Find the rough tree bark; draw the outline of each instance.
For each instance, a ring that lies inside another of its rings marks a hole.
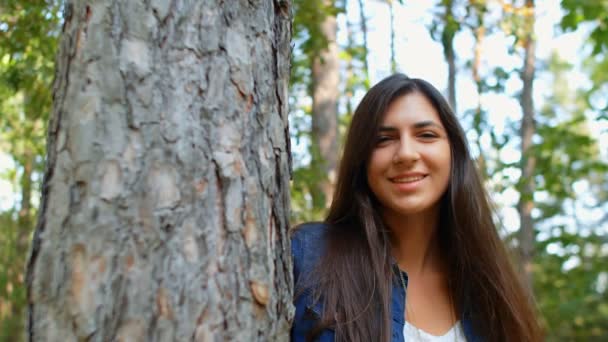
[[[531,152],[532,143],[532,138],[535,132],[533,93],[533,85],[535,74],[535,51],[534,26],[535,17],[534,12],[534,0],[526,0],[525,9],[521,12],[525,16],[526,30],[526,35],[523,42],[524,50],[524,62],[521,74],[523,85],[520,102],[522,108],[523,116],[521,123],[521,171],[522,183],[518,208],[520,219],[519,245],[521,260],[521,266],[525,274],[527,285],[532,289],[532,267],[535,237],[533,220],[531,214],[533,207],[533,194],[535,187],[534,176],[534,172],[536,160]]]
[[[48,154],[39,215],[28,268],[29,334],[30,341],[270,341],[287,339],[292,312],[292,280],[287,232],[288,220],[289,140],[287,120],[287,90],[289,73],[290,7],[286,0],[213,1],[171,0],[66,1],[63,34],[58,55],[53,110],[48,133]]]
[[[312,73],[313,85],[312,132],[312,136],[316,151],[313,151],[313,164],[317,166],[323,178],[319,183],[319,190],[312,193],[315,208],[326,208],[331,203],[335,181],[338,155],[338,119],[337,115],[339,91],[339,59],[337,39],[337,23],[335,15],[327,15],[321,24],[321,32],[326,37],[328,44],[313,60]],[[326,5],[332,5],[334,0],[326,0]]]

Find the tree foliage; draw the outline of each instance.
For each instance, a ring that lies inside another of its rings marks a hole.
[[[562,18],[560,24],[561,28],[567,31],[576,30],[581,24],[591,24],[591,32],[589,36],[589,40],[593,48],[592,53],[594,55],[608,52],[608,1],[604,0],[597,0],[593,1],[587,0],[583,1],[577,0],[561,0],[561,7],[565,10],[565,14]]]

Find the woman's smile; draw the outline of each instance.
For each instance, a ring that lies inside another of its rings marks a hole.
[[[407,192],[416,190],[422,185],[422,181],[426,179],[427,175],[425,174],[407,174],[403,175],[399,175],[388,179],[395,184],[396,189],[402,191]]]

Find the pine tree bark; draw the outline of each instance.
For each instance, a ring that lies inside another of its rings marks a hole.
[[[172,0],[98,1],[67,1],[54,87],[54,106],[48,132],[48,150],[41,205],[29,262],[27,278],[29,310],[28,331],[30,341],[264,341],[287,340],[292,313],[292,281],[288,236],[290,151],[287,118],[287,91],[289,72],[290,9],[288,0],[253,0],[240,2]]]
[[[317,189],[312,194],[315,208],[326,208],[331,203],[335,182],[338,154],[338,117],[337,113],[339,92],[339,54],[337,40],[337,23],[335,15],[327,15],[321,24],[321,31],[327,40],[328,44],[314,59],[312,69],[313,86],[312,131],[312,136],[314,148],[313,155],[313,163],[318,169],[321,179]],[[331,5],[333,0],[327,0],[326,5]]]
[[[535,55],[534,22],[534,0],[526,0],[525,8],[523,12],[525,18],[527,34],[524,38],[524,63],[521,78],[523,82],[523,86],[520,100],[523,116],[521,124],[521,170],[522,184],[518,206],[520,220],[519,243],[521,261],[521,266],[525,276],[525,280],[530,289],[532,288],[532,267],[534,252],[534,242],[535,238],[534,227],[532,216],[533,202],[533,195],[535,187],[534,176],[534,172],[536,160],[532,154],[531,149],[533,144],[532,139],[535,132],[535,127],[533,95],[533,86],[535,74]]]

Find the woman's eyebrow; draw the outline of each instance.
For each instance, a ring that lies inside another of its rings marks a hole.
[[[396,127],[392,126],[380,126],[379,128],[379,132],[395,132],[399,130]]]
[[[417,129],[425,128],[430,126],[438,128],[443,130],[443,126],[431,120],[424,120],[426,121],[421,121],[414,124],[413,125],[414,128]],[[397,130],[399,129],[394,126],[380,126],[379,128],[379,132],[392,132],[399,131]]]
[[[433,126],[440,129],[443,129],[443,127],[439,124],[431,120],[428,120],[424,121],[418,122],[413,125],[416,129],[424,128],[426,127]]]

